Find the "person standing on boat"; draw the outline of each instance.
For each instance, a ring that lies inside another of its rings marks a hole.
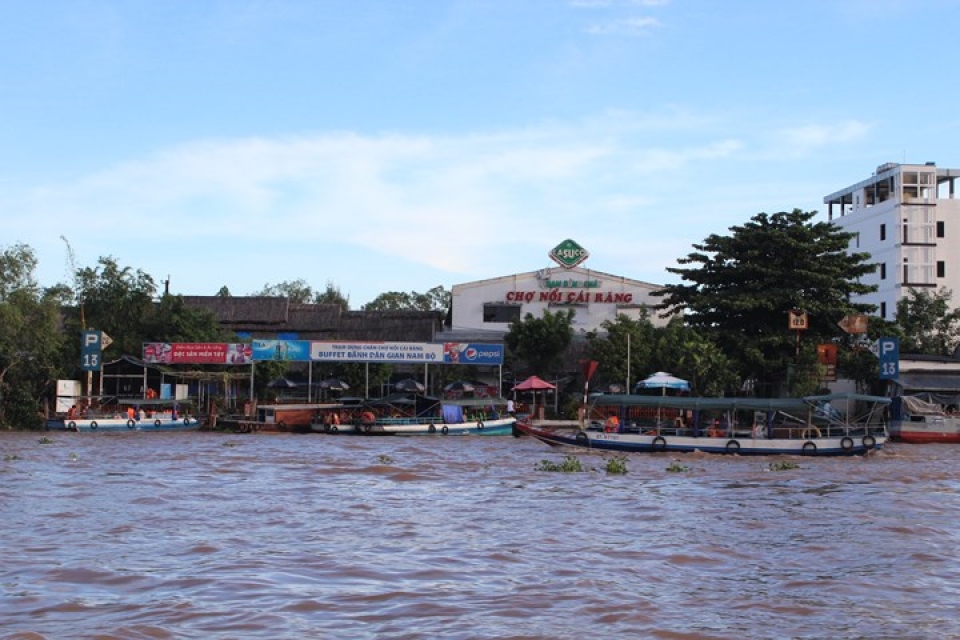
[[[508,398],[506,404],[506,412],[512,416],[516,415],[515,414],[515,406],[514,402],[512,398]]]

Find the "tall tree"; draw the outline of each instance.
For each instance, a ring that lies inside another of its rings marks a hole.
[[[106,331],[113,340],[112,353],[121,354],[139,354],[147,337],[145,329],[146,322],[153,314],[154,297],[157,291],[156,284],[151,277],[139,269],[135,271],[129,267],[120,267],[113,257],[100,257],[97,267],[79,269],[77,279],[80,289],[79,297],[85,310],[86,327]]]
[[[943,287],[937,292],[931,292],[909,288],[907,296],[900,299],[897,303],[896,324],[902,329],[901,351],[918,354],[933,355],[953,355],[960,343],[960,310],[951,310],[952,291]]]
[[[38,288],[34,274],[37,263],[32,248],[20,244],[0,252],[0,425],[39,427],[38,412],[43,398],[48,397],[51,383],[62,374],[62,353],[65,337],[60,328],[60,306],[63,290],[42,291]],[[79,349],[79,340],[74,344]]]
[[[667,269],[687,283],[665,285],[656,295],[664,296],[659,309],[675,314],[683,314],[686,322],[720,347],[736,364],[743,379],[752,379],[768,387],[760,391],[772,392],[775,385],[785,382],[789,370],[798,363],[798,337],[788,331],[788,313],[792,310],[806,311],[810,328],[802,335],[806,348],[839,335],[837,321],[847,314],[873,312],[874,305],[850,303],[851,296],[870,292],[876,289],[861,283],[859,279],[875,270],[868,253],[849,253],[848,248],[853,235],[828,222],[811,222],[816,213],[794,209],[791,213],[757,214],[747,224],[730,227],[731,235],[710,235],[679,263],[686,266]]]

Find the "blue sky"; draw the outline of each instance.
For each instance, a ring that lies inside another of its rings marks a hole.
[[[892,161],[960,167],[960,84],[955,62],[960,3],[952,0],[810,0],[802,2],[715,0],[320,0],[0,1],[0,248],[23,242],[36,250],[41,285],[69,282],[65,236],[82,268],[104,256],[170,284],[172,293],[212,296],[225,284],[234,295],[251,294],[270,284],[301,279],[320,292],[331,282],[358,308],[385,291],[419,291],[551,266],[548,251],[570,237],[591,251],[585,267],[659,284],[676,280],[664,270],[710,233],[721,233],[760,212],[819,210],[825,219],[823,196],[868,177],[881,164]]]

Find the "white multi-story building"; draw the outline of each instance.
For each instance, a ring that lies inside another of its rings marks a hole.
[[[944,287],[952,292],[951,304],[960,306],[960,201],[956,196],[956,183],[960,175],[960,169],[942,169],[930,162],[921,165],[892,163],[882,164],[870,178],[824,197],[829,220],[846,231],[854,234],[850,247],[851,252],[868,252],[878,267],[874,273],[863,278],[864,284],[878,285],[877,291],[857,298],[855,302],[877,305],[877,316],[893,320],[898,300],[909,295],[909,290],[929,290],[934,293]]]

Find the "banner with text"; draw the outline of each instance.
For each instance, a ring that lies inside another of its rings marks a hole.
[[[399,342],[319,341],[311,343],[311,359],[315,361],[397,363],[442,363],[444,355],[442,344]]]
[[[201,364],[244,365],[251,364],[253,360],[251,345],[243,343],[143,343],[143,362],[154,364]]]

